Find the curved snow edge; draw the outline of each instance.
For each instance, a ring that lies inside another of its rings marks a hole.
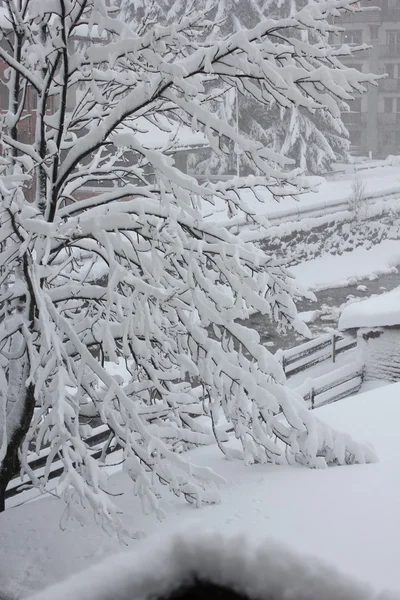
[[[195,584],[199,580],[231,588],[253,600],[277,600],[281,599],[302,600],[386,600],[400,599],[400,595],[384,594],[378,596],[371,588],[311,557],[300,557],[269,539],[260,545],[253,545],[243,536],[230,536],[193,530],[190,534],[178,534],[174,536],[159,536],[138,543],[135,550],[115,555],[59,584],[54,585],[30,597],[30,600],[101,600],[146,600],[164,598],[178,589]]]

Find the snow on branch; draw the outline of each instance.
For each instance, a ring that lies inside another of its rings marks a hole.
[[[189,464],[181,452],[216,440],[227,457],[240,456],[247,462],[299,462],[311,466],[374,461],[373,452],[324,426],[286,389],[284,373],[277,359],[261,344],[257,333],[237,323],[256,309],[279,328],[292,327],[307,335],[307,329],[297,317],[293,299],[302,292],[280,263],[222,226],[203,219],[204,204],[222,203],[230,213],[267,227],[245,200],[247,191],[263,203],[266,197],[296,196],[311,187],[290,159],[256,137],[251,138],[213,111],[218,89],[255,99],[263,110],[272,104],[315,112],[321,108],[339,120],[339,104],[375,81],[375,77],[340,65],[332,48],[300,38],[293,31],[320,32],[321,38],[332,29],[326,18],[342,9],[352,10],[351,1],[339,0],[312,3],[286,18],[266,18],[254,27],[223,35],[213,27],[212,13],[191,12],[166,27],[148,24],[143,31],[117,18],[104,0],[31,3],[22,11],[7,3],[12,28],[7,34],[12,50],[2,50],[0,56],[9,66],[9,115],[1,120],[0,210],[0,376],[2,381],[0,403],[0,493],[22,465],[37,486],[45,488],[53,459],[62,467],[59,490],[67,500],[90,505],[103,527],[121,529],[103,463],[110,447],[117,447],[145,508],[163,516],[158,501],[160,484],[196,505],[217,501],[221,478],[207,468]],[[202,184],[179,168],[181,153],[192,144],[219,155],[241,152],[257,171],[257,176],[233,177],[225,183]],[[90,418],[104,425],[108,441],[93,450],[87,443],[85,422]],[[26,460],[32,447],[49,447],[44,474],[37,478]],[[242,448],[233,450],[224,429],[232,429]]]

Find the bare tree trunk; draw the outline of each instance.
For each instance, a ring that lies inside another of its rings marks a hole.
[[[0,512],[3,512],[5,509],[5,497],[6,489],[8,484],[6,484],[0,483]]]
[[[0,512],[5,511],[5,495],[8,484],[18,473],[20,469],[20,464],[18,451],[28,431],[33,415],[35,404],[34,391],[34,387],[31,383],[27,388],[24,388],[25,395],[22,415],[18,426],[13,433],[7,447],[6,455],[0,466]]]

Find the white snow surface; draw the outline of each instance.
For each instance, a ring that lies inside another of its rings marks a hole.
[[[318,207],[322,209],[333,204],[338,204],[338,211],[343,210],[338,203],[347,201],[352,196],[352,187],[357,173],[352,165],[344,165],[345,172],[330,177],[311,176],[306,179],[314,186],[314,190],[299,195],[298,200],[285,197],[280,203],[273,199],[272,195],[265,190],[259,190],[259,197],[264,201],[260,202],[249,192],[244,194],[249,209],[259,216],[276,218],[285,215],[287,211],[298,211],[301,219],[301,214]],[[358,171],[359,177],[365,185],[365,194],[369,203],[373,203],[386,195],[388,203],[392,203],[397,206],[400,195],[400,177],[397,165],[391,165],[389,161],[374,162],[366,165],[371,168]],[[216,204],[211,210],[208,204],[205,213],[213,222],[221,221],[228,225],[226,208],[222,202],[216,199]]]
[[[351,328],[392,326],[400,324],[400,286],[388,292],[347,306],[346,306],[341,315],[338,326],[340,330],[345,330]]]
[[[369,249],[359,247],[350,252],[346,252],[341,255],[333,255],[327,254],[295,266],[290,269],[302,286],[315,291],[337,287],[343,287],[354,284],[361,279],[397,272],[396,265],[400,265],[400,240],[385,240]]]
[[[357,439],[372,441],[380,459],[379,463],[314,470],[292,466],[255,465],[247,467],[240,461],[226,461],[215,445],[189,452],[190,460],[197,464],[210,466],[227,480],[221,487],[222,503],[197,510],[181,500],[165,495],[163,505],[167,518],[160,523],[154,515],[144,516],[141,511],[140,501],[132,495],[132,484],[124,474],[118,473],[112,477],[113,491],[126,494],[115,499],[124,511],[124,523],[131,529],[147,534],[150,542],[160,545],[161,537],[181,529],[187,531],[209,529],[225,535],[246,534],[249,544],[263,544],[267,538],[277,541],[302,554],[315,556],[342,571],[370,584],[376,591],[385,589],[400,590],[400,572],[398,566],[398,542],[400,534],[400,490],[398,428],[400,416],[400,384],[392,384],[316,410],[316,414],[335,428],[348,432]],[[3,596],[20,596],[45,587],[121,549],[117,541],[108,537],[89,519],[80,526],[76,521],[64,523],[65,531],[58,527],[65,505],[51,496],[47,498],[11,509],[0,515],[0,578]],[[140,550],[144,541],[133,541],[128,544]]]
[[[342,598],[349,600],[369,600],[377,597],[372,589],[346,577],[312,557],[299,557],[269,540],[259,545],[251,545],[245,535],[225,536],[217,533],[195,530],[168,538],[161,537],[156,545],[154,540],[141,545],[132,552],[119,555],[85,571],[66,582],[57,585],[35,595],[31,600],[70,600],[110,600],[165,598],[176,590],[190,586],[200,580],[228,587],[254,600],[276,600],[288,598],[295,600],[338,600]]]

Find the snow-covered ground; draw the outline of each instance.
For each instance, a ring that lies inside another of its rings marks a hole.
[[[397,272],[396,265],[400,265],[400,240],[385,240],[369,249],[359,247],[350,252],[346,252],[341,255],[333,255],[327,254],[292,267],[291,270],[302,286],[315,291],[355,284],[357,281],[371,277],[375,279],[379,275]]]
[[[342,314],[338,325],[340,330],[344,330],[352,328],[371,327],[398,326],[400,319],[400,286],[391,291],[376,297],[372,297],[360,303],[350,305],[346,307]]]
[[[227,480],[221,487],[221,504],[197,510],[178,499],[165,496],[166,519],[160,524],[153,515],[143,516],[140,503],[130,492],[132,485],[123,474],[113,475],[113,488],[116,493],[127,492],[115,499],[124,510],[124,522],[129,529],[143,532],[150,536],[199,527],[230,534],[244,532],[253,543],[261,543],[267,538],[280,541],[302,554],[317,556],[343,571],[369,583],[378,591],[386,588],[400,590],[400,572],[398,568],[398,542],[400,534],[400,446],[398,442],[398,424],[400,417],[400,383],[356,396],[318,410],[318,415],[334,427],[348,432],[358,439],[372,441],[380,458],[377,464],[338,467],[321,470],[311,470],[301,467],[255,465],[247,468],[239,461],[226,461],[215,445],[190,452],[190,459],[197,464],[210,465]],[[0,548],[0,571],[1,595],[19,594],[23,591],[39,589],[121,549],[116,540],[106,536],[91,521],[81,525],[76,522],[67,523],[63,532],[59,526],[64,506],[51,496],[41,500],[11,509],[0,516],[1,543]],[[131,540],[130,546],[143,542]]]
[[[277,202],[266,191],[262,191],[263,202],[259,202],[251,193],[245,195],[246,201],[250,209],[259,215],[268,216],[276,215],[288,209],[304,210],[311,207],[324,206],[340,201],[346,201],[351,195],[356,172],[352,165],[346,165],[344,174],[340,172],[333,177],[309,177],[308,180],[312,185],[315,191],[310,191],[299,196],[299,200],[284,198],[281,202]],[[370,168],[358,172],[358,176],[364,184],[365,196],[370,197],[377,197],[392,194],[396,197],[400,198],[400,172],[397,164],[391,165],[391,160],[372,163]],[[204,214],[209,216],[214,221],[227,222],[228,217],[225,204],[217,200],[213,208],[206,202],[204,206]]]

